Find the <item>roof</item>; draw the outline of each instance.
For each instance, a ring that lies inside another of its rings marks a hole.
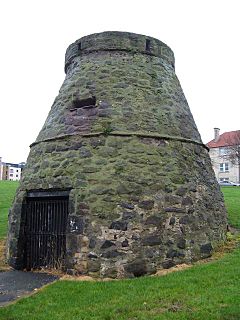
[[[21,163],[17,164],[13,163],[4,163],[5,165],[6,166],[18,168],[24,168],[25,164],[26,163]]]
[[[225,147],[235,145],[240,145],[240,130],[236,130],[238,131],[234,131],[226,132],[220,135],[217,141],[214,139],[207,143],[207,146],[210,148],[214,148]]]

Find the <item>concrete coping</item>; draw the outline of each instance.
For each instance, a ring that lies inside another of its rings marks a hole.
[[[126,32],[110,31],[105,32],[92,34],[81,38],[77,40],[69,46],[66,52],[65,59],[65,72],[67,73],[68,68],[72,61],[75,57],[80,56],[84,54],[88,54],[92,52],[107,51],[120,51],[132,53],[132,54],[137,53],[144,54],[161,58],[174,68],[175,64],[174,53],[166,44],[159,40],[155,38],[144,35]]]

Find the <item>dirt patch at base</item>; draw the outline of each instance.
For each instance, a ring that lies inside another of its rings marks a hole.
[[[170,273],[179,271],[184,270],[193,266],[193,265],[182,263],[184,264],[180,264],[168,269],[162,269],[157,271],[153,276],[163,276]]]
[[[60,280],[75,281],[97,281],[95,282],[102,281],[115,281],[124,280],[121,278],[94,278],[90,276],[84,275],[75,276],[69,275],[64,275],[62,276],[61,276]],[[163,269],[159,270],[154,274],[150,276],[162,276],[166,275],[170,273],[179,271],[184,270],[193,266],[194,265],[186,264],[180,264],[168,269]]]
[[[94,278],[90,276],[88,276],[82,275],[78,276],[65,275],[61,277],[60,280],[64,280],[77,281],[99,281],[99,279]]]

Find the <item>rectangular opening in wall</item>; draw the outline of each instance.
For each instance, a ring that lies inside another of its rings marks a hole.
[[[25,264],[27,270],[39,268],[61,268],[64,266],[64,262],[66,251],[66,230],[69,211],[69,191],[46,192],[29,192],[26,199],[25,212]]]
[[[145,51],[146,50],[148,52],[150,52],[150,39],[146,39]]]
[[[81,108],[94,107],[96,104],[96,98],[97,97],[93,96],[85,99],[77,99],[73,100],[73,108]]]

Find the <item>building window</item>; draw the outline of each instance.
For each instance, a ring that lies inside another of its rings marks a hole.
[[[8,171],[11,173],[15,172],[14,171],[12,168]]]
[[[229,182],[229,178],[220,178],[220,182],[225,182],[223,181]]]
[[[222,156],[227,155],[229,153],[229,149],[226,147],[223,147],[219,148],[219,155]]]
[[[220,163],[220,172],[228,172],[229,170],[229,164],[227,163]]]
[[[16,178],[18,178],[18,174],[16,174]]]
[[[11,172],[10,177],[13,177],[13,174]]]

